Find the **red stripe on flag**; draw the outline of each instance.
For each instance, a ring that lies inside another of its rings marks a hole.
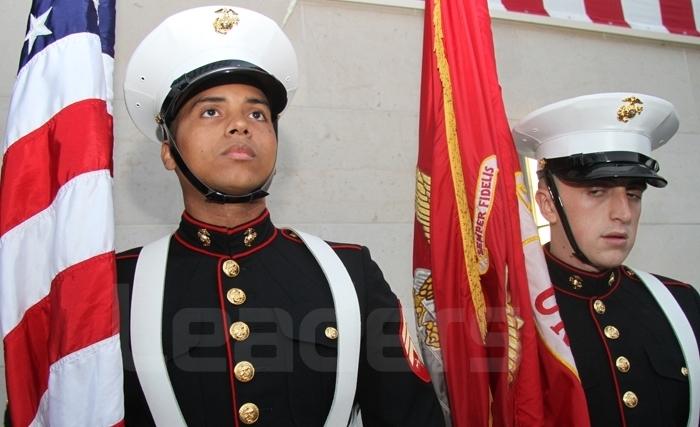
[[[545,8],[542,0],[502,0],[503,5],[508,11],[527,13],[548,16],[548,14]]]
[[[112,117],[108,114],[105,101],[97,99],[91,99],[78,102],[63,109],[44,125],[21,138],[9,147],[4,157],[0,191],[0,236],[32,216],[48,207],[52,202],[61,186],[73,178],[86,172],[108,169],[112,171]]]
[[[621,0],[584,0],[586,12],[589,17],[593,22],[603,24],[629,27],[629,24],[625,20]]]
[[[21,322],[4,338],[7,388],[10,398],[10,411],[14,425],[28,425],[36,415],[41,398],[47,389],[50,366],[64,356],[117,334],[119,323],[114,283],[116,279],[114,253],[110,251],[69,267],[53,279],[50,293],[25,312]],[[111,310],[95,310],[111,306]]]
[[[696,28],[696,23],[694,17],[692,0],[659,0],[660,4],[662,20],[663,25],[672,33],[687,35],[700,36]]]

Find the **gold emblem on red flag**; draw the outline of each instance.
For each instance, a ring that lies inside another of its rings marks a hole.
[[[439,335],[434,310],[434,297],[432,277],[427,270],[421,270],[420,275],[417,271],[414,280],[418,282],[413,285],[418,285],[414,290],[414,305],[419,332],[424,336],[423,342],[429,347],[440,348]]]
[[[631,119],[642,113],[644,108],[643,103],[639,98],[633,96],[631,97],[627,97],[621,101],[625,103],[617,109],[617,120],[626,123]]]
[[[521,335],[520,331],[524,325],[524,321],[518,316],[516,314],[511,302],[510,292],[508,292],[506,296],[506,314],[508,329],[508,382],[512,383],[516,376],[519,368],[522,354]]]
[[[416,171],[416,183],[415,206],[416,220],[422,227],[425,236],[428,243],[430,243],[430,205],[431,183],[431,177],[423,172],[418,168]]]
[[[239,16],[233,9],[227,8],[223,8],[216,11],[215,13],[219,15],[216,18],[213,23],[214,30],[220,34],[225,34],[238,24],[240,20]]]

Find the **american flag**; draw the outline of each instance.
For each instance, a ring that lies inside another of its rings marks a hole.
[[[700,36],[700,0],[488,0],[490,10],[533,14],[553,18],[578,22],[599,24],[630,28],[636,30],[692,36]]]
[[[112,196],[112,116],[111,112],[115,8],[113,0],[35,0],[32,5],[7,121],[7,131],[2,145],[3,159],[0,186],[0,324],[3,336],[9,408],[14,426],[109,426],[121,424],[123,419],[122,372],[115,280],[114,231]]]

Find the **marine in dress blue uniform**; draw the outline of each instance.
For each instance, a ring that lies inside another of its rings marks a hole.
[[[216,144],[227,138],[260,138],[270,129],[277,130],[277,119],[297,86],[296,58],[290,42],[274,22],[257,13],[237,7],[217,6],[186,10],[167,19],[143,40],[130,61],[125,82],[126,105],[136,126],[152,140],[164,143],[162,155],[166,167],[177,170],[187,205],[180,224],[170,240],[165,271],[162,323],[162,343],[167,374],[184,419],[191,426],[249,425],[272,426],[323,426],[334,396],[339,337],[344,333],[337,326],[337,311],[328,282],[314,256],[293,232],[275,227],[264,204],[275,163],[261,163],[270,167],[255,186],[239,193],[217,188],[200,175],[218,179],[218,171],[203,167],[188,143]],[[353,244],[330,243],[352,279],[360,307],[361,347],[355,398],[365,426],[444,426],[444,419],[427,372],[409,341],[398,301],[365,247]],[[137,248],[117,255],[127,425],[154,425],[131,353],[130,314],[135,267],[141,250]],[[213,103],[193,118],[212,122],[240,110],[245,112],[226,125],[226,134],[205,142],[181,139],[190,113],[200,103]],[[231,159],[267,157],[260,141],[237,140],[236,151],[225,152]],[[249,219],[233,224],[207,222],[189,210],[202,213],[247,212]],[[229,101],[242,94],[241,103]]]
[[[689,410],[688,369],[678,339],[663,309],[633,271],[622,263],[634,244],[641,206],[641,195],[647,186],[664,187],[667,181],[658,175],[659,165],[651,156],[651,151],[667,142],[678,129],[678,120],[673,106],[665,100],[642,94],[604,93],[568,99],[541,108],[528,115],[515,125],[513,134],[520,153],[539,160],[537,201],[545,217],[552,222],[552,241],[545,246],[545,254],[559,309],[586,397],[591,425],[595,427],[626,426],[687,426]],[[669,290],[687,318],[696,339],[700,336],[700,297],[692,286],[667,277],[656,276]]]

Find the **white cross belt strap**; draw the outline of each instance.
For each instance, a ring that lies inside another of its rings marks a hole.
[[[162,345],[162,315],[165,272],[170,239],[170,234],[143,247],[137,260],[132,293],[130,326],[132,353],[137,375],[156,426],[167,426],[180,427],[186,425],[175,396],[165,363]]]
[[[697,342],[690,324],[678,303],[666,286],[653,275],[644,271],[630,268],[643,282],[659,304],[670,323],[679,342],[688,370],[689,392],[689,408],[688,427],[698,427],[700,419],[700,357]]]
[[[156,425],[172,427],[186,426],[171,384],[163,356],[162,341],[162,310],[165,272],[170,239],[170,234],[143,247],[138,258],[134,279],[131,307],[131,344],[135,368],[148,405]],[[349,274],[333,250],[322,240],[314,236],[294,230],[317,260],[330,285],[335,308],[338,332],[337,365],[335,392],[330,411],[325,423],[325,427],[340,427],[348,425],[354,400],[361,343],[361,320],[357,296]],[[361,425],[361,417],[353,420],[354,425]]]
[[[338,427],[347,426],[350,419],[356,387],[361,339],[361,319],[356,291],[347,270],[330,246],[318,237],[294,230],[310,250],[320,265],[330,285],[335,308],[338,333],[336,382],[334,396],[330,411],[324,427]]]

